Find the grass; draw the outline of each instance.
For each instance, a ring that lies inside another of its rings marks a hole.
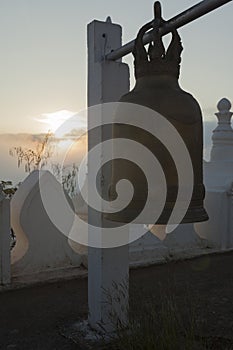
[[[189,300],[188,293],[186,296],[186,300],[182,300],[182,313],[175,298],[170,292],[170,295],[164,295],[161,293],[159,298],[141,293],[135,300],[134,304],[130,306],[129,315],[129,323],[127,327],[119,322],[116,333],[112,341],[105,349],[124,350],[205,350],[210,349],[203,337],[200,336],[200,328],[198,325],[198,318],[196,314],[193,299]]]
[[[122,327],[117,330],[117,339],[115,340],[113,348],[117,349],[140,350],[151,350],[155,349],[166,350],[179,350],[184,349],[186,350],[193,349],[196,343],[195,338],[195,333],[196,325],[195,318],[190,314],[190,319],[183,319],[173,298],[169,297],[165,297],[158,309],[158,307],[153,299],[147,303],[143,303],[144,307],[140,311],[140,307],[130,315],[130,322],[128,327],[126,330]]]

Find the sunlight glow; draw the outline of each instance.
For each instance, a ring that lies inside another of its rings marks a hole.
[[[47,124],[48,125],[48,129],[53,133],[66,121],[70,118],[76,114],[76,113],[71,111],[65,110],[62,110],[51,113],[46,113],[42,114],[40,118],[35,118],[38,122]]]

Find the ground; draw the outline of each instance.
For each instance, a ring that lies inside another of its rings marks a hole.
[[[200,333],[194,336],[208,339],[209,349],[233,349],[233,252],[227,253],[203,256],[196,259],[174,262],[130,271],[130,297],[132,305],[136,305],[138,300],[148,300],[152,294],[155,301],[160,302],[162,296],[173,295],[182,314],[190,311],[187,307],[187,301],[195,310],[200,328]],[[67,335],[66,330],[79,320],[87,319],[87,279],[78,279],[41,285],[16,290],[1,292],[0,297],[0,308],[1,312],[0,327],[0,349],[43,350],[67,349],[71,350],[85,349],[82,345],[75,343],[73,338]]]

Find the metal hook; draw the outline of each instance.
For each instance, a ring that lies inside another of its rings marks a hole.
[[[157,0],[154,4],[154,19],[158,19],[161,20],[162,18],[162,12],[161,3],[158,1]]]

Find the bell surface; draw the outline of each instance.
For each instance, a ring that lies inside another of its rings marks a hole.
[[[172,40],[166,52],[158,29],[162,24],[161,11],[156,2],[155,11],[155,19],[152,26],[151,22],[143,27],[139,32],[133,49],[136,83],[134,89],[121,98],[121,102],[145,106],[157,112],[173,125],[182,138],[189,153],[193,169],[193,191],[191,201],[181,223],[188,223],[199,222],[209,220],[203,205],[205,190],[203,183],[203,127],[201,110],[198,103],[192,95],[181,89],[178,82],[180,67],[182,47],[180,37],[175,29],[172,33]],[[176,165],[171,155],[163,144],[150,133],[140,128],[120,123],[113,124],[113,139],[118,138],[135,140],[150,150],[160,163],[166,179],[167,189],[165,205],[157,221],[153,223],[153,215],[149,214],[142,222],[134,221],[135,223],[152,224],[167,224],[176,203],[179,183]],[[148,189],[142,170],[132,162],[122,159],[112,159],[112,176],[109,188],[109,198],[111,202],[117,198],[116,185],[122,178],[130,181],[134,188],[134,196],[128,206],[119,212],[105,215],[108,220],[126,223],[132,222],[137,217],[144,207],[148,193]],[[144,34],[152,27],[154,35],[147,52],[142,40]],[[156,195],[153,199],[156,207]]]

